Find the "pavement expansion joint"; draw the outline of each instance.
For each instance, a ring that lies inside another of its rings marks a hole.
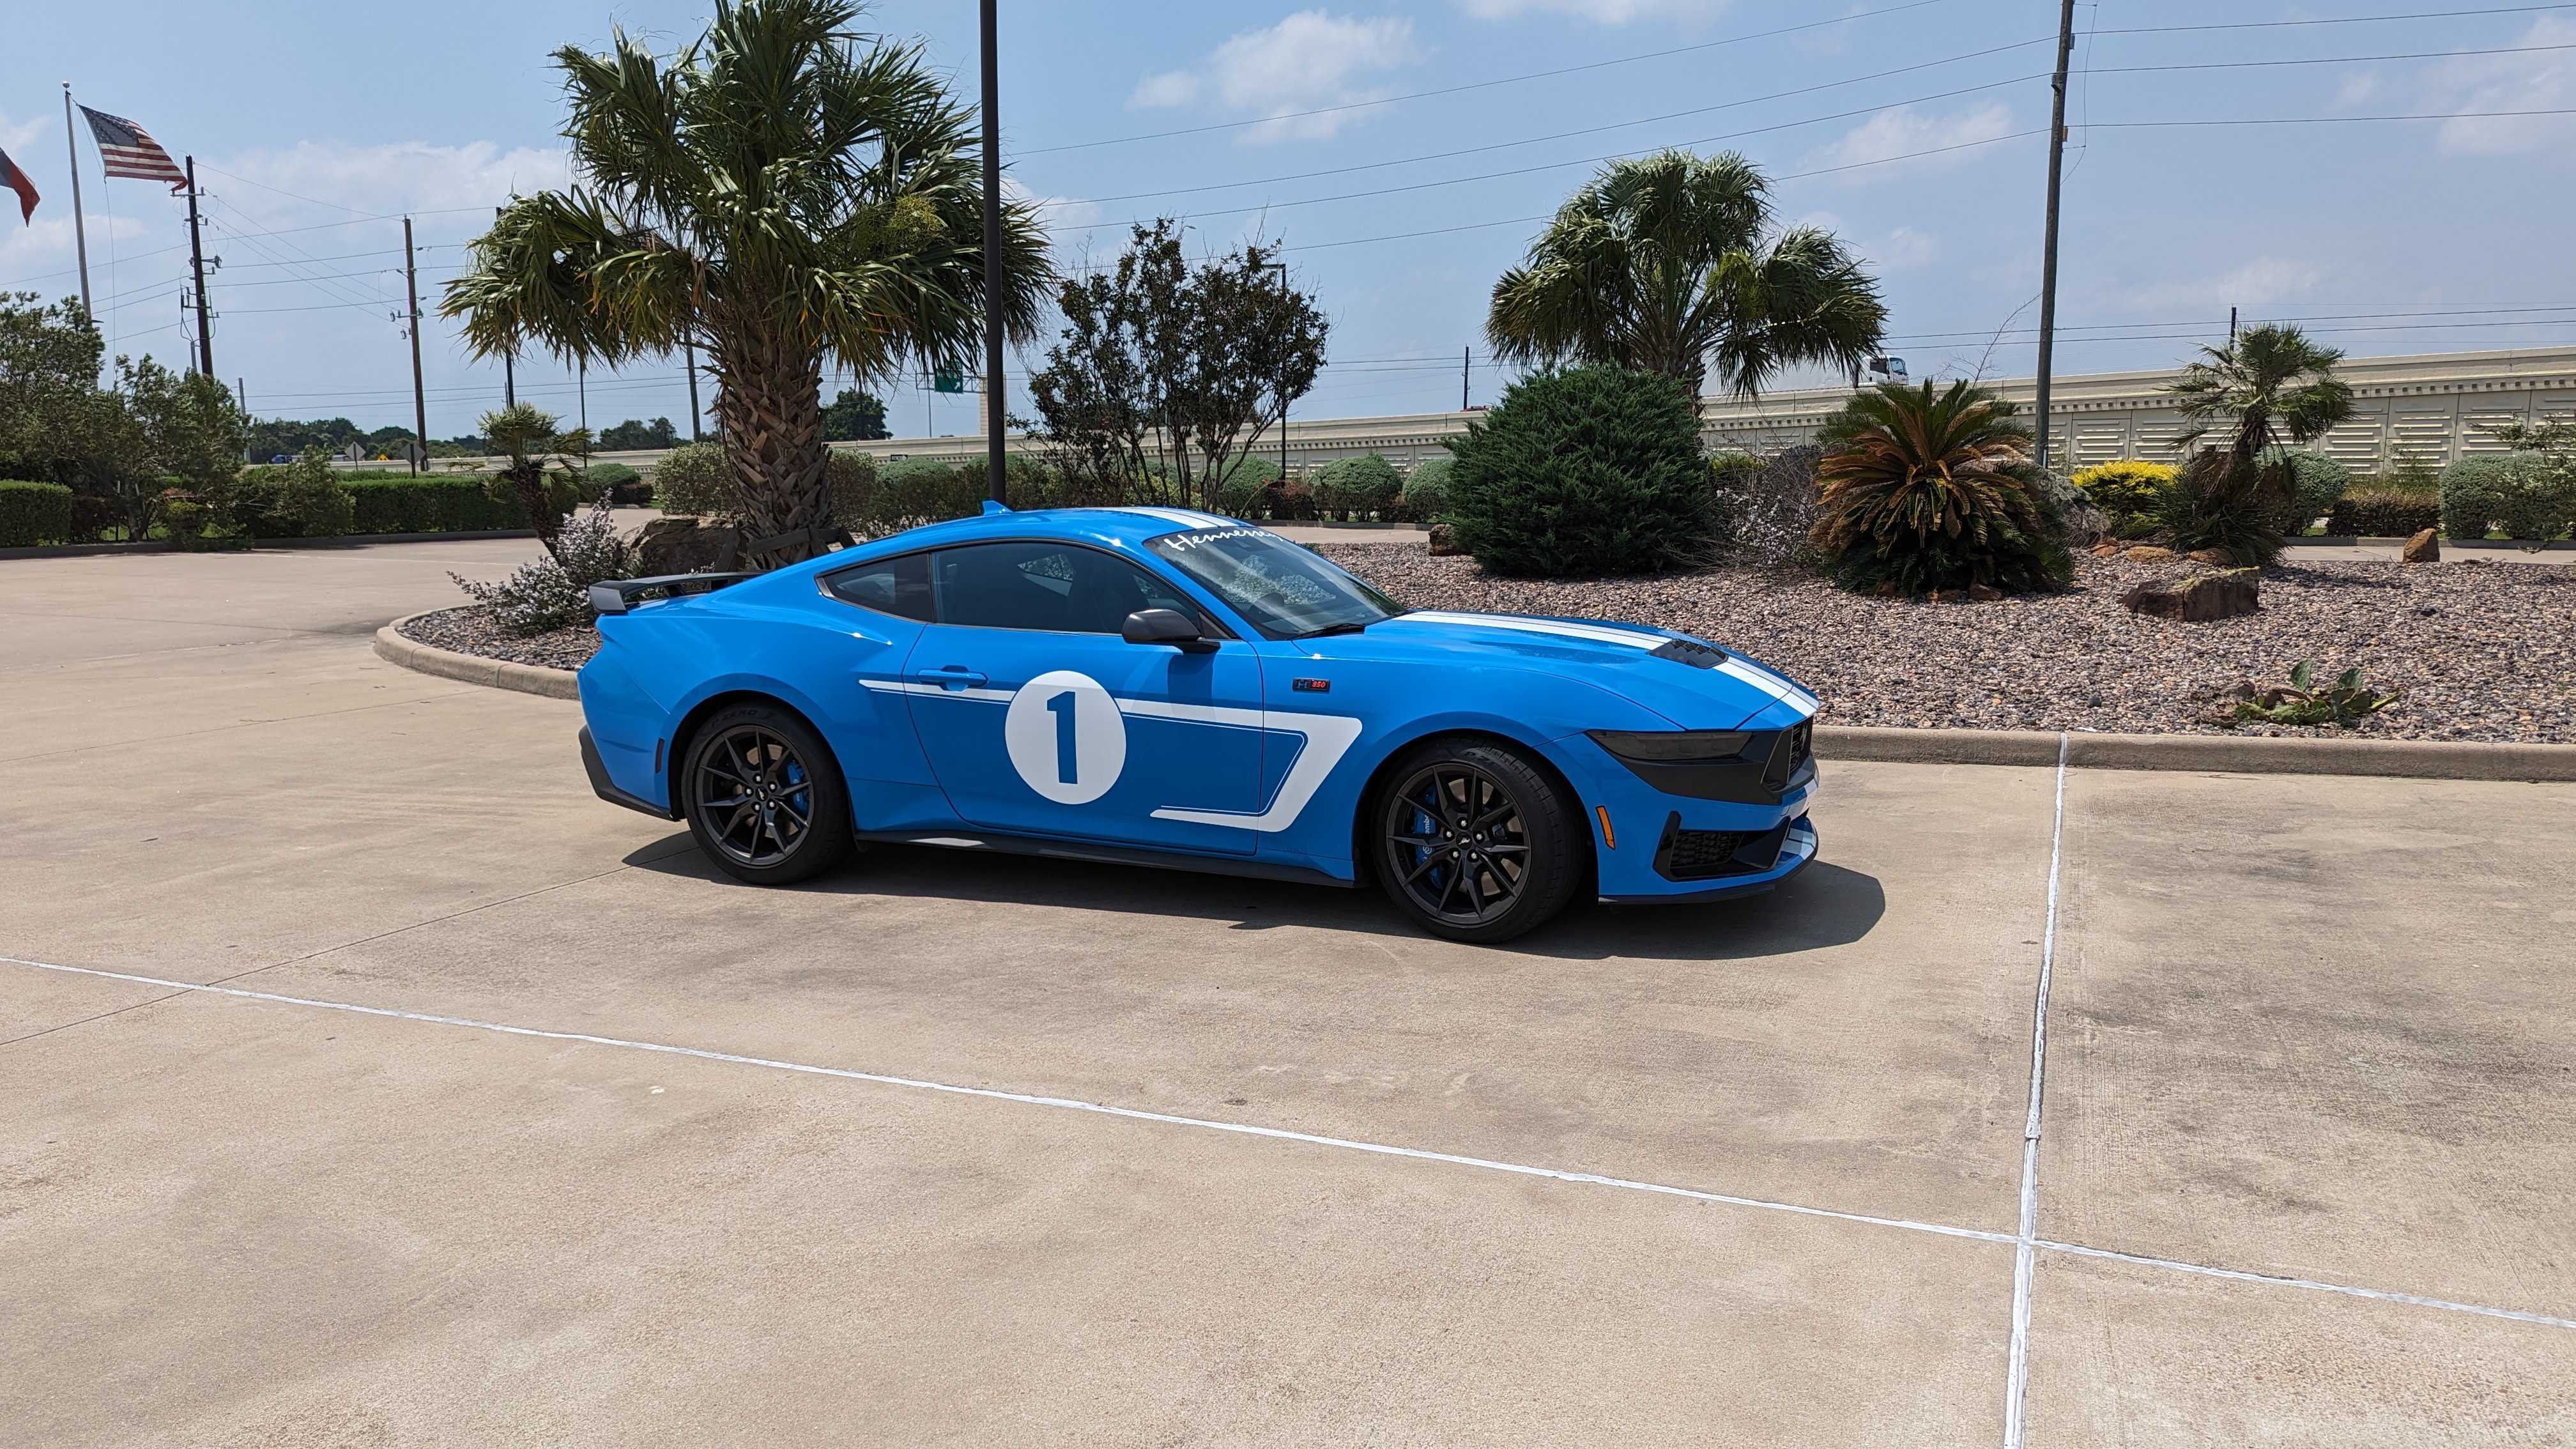
[[[2181,1273],[2465,1313],[2575,1331],[2576,1319],[2325,1281],[2239,1270],[1960,1226],[1889,1217],[1486,1158],[1063,1098],[788,1061],[691,1047],[327,1000],[0,955],[2,964],[214,996],[657,1054],[1155,1123],[1664,1196],[1690,1201],[1960,1239],[2002,1246],[2116,1261]]]

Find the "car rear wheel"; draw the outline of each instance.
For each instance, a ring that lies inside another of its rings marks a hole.
[[[853,844],[846,784],[827,747],[801,719],[776,705],[745,704],[728,707],[703,722],[692,740],[681,787],[692,835],[711,863],[736,878],[752,884],[783,885],[805,880],[845,859]]]
[[[1548,774],[1515,748],[1487,743],[1433,741],[1400,761],[1378,803],[1375,865],[1382,885],[1396,905],[1431,933],[1466,942],[1495,943],[1521,935],[1557,915],[1583,876],[1583,852],[1589,841],[1580,831],[1579,808]]]

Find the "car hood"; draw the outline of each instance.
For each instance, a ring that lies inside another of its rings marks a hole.
[[[1816,697],[1787,677],[1723,647],[1679,632],[1599,620],[1427,610],[1409,613],[1371,625],[1365,632],[1304,642],[1319,655],[1451,666],[1484,664],[1559,674],[1618,694],[1686,728],[1734,728],[1766,710],[1782,707],[1804,718],[1820,709]]]

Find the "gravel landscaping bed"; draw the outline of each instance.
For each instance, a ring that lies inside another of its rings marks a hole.
[[[1324,545],[1318,549],[1412,606],[1625,619],[1691,632],[1787,671],[1825,700],[1825,720],[1844,725],[2314,735],[2531,742],[2576,742],[2576,571],[2535,564],[2292,563],[2265,571],[2258,614],[2191,625],[2130,614],[2117,600],[2133,582],[2176,575],[2175,567],[2080,556],[2074,592],[1981,603],[1920,603],[1850,595],[1815,577],[1736,570],[1632,580],[1562,583],[1486,578],[1467,557],[1434,558],[1416,547]],[[2352,729],[2252,726],[2230,731],[2198,719],[2231,683],[2282,684],[2299,658],[2313,658],[2324,676],[2358,663],[2371,686],[2402,691],[2402,701]]]
[[[2202,718],[2230,684],[2280,685],[2300,658],[2313,658],[2326,676],[2359,663],[2373,687],[2403,691],[2402,701],[2348,732],[2365,737],[2576,743],[2576,569],[2514,563],[2415,565],[2369,562],[2289,564],[2265,572],[2260,613],[2194,625],[2132,615],[2117,600],[2132,582],[2175,575],[2175,567],[2080,557],[2074,592],[1981,603],[1921,603],[1855,596],[1809,576],[1734,570],[1630,580],[1566,583],[1486,578],[1469,558],[1432,558],[1416,543],[1318,545],[1318,549],[1412,606],[1625,619],[1694,633],[1785,670],[1824,698],[1828,722],[1847,725],[2229,733]],[[587,625],[527,638],[504,633],[480,605],[425,614],[403,626],[405,636],[440,648],[546,667],[574,670],[594,652],[598,637]],[[2246,726],[2234,733],[2339,735],[2334,727]]]
[[[405,637],[434,647],[489,658],[568,671],[578,669],[595,651],[599,642],[597,631],[588,623],[532,636],[516,635],[500,627],[486,606],[469,605],[428,613],[404,621],[398,631]]]

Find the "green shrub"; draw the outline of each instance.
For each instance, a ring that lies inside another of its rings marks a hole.
[[[2455,538],[2484,539],[2491,525],[2500,528],[2508,537],[2528,542],[2544,542],[2567,529],[2576,510],[2576,488],[2549,466],[2548,459],[2538,452],[2520,451],[2459,458],[2445,467],[2440,476],[2440,504],[2444,533]]]
[[[252,538],[337,537],[353,531],[354,495],[317,450],[290,464],[246,468],[223,493],[222,512],[233,531]]]
[[[694,443],[673,449],[656,465],[653,482],[654,505],[667,514],[731,518],[741,511],[741,491],[720,443]]]
[[[65,486],[47,482],[0,480],[0,547],[27,547],[69,539],[72,529],[72,490]]]
[[[2242,565],[2264,566],[2276,561],[2284,542],[2281,524],[2293,484],[2288,470],[2238,462],[2231,451],[2206,448],[2189,455],[2179,469],[2176,483],[2158,497],[2155,522],[2169,546],[2178,552],[2225,550]]]
[[[1215,511],[1231,517],[1250,519],[1259,517],[1264,496],[1282,475],[1277,460],[1266,456],[1248,455],[1230,465],[1218,488]]]
[[[1392,463],[1377,453],[1333,460],[1319,471],[1312,485],[1316,506],[1338,521],[1350,521],[1355,514],[1364,521],[1372,512],[1392,508],[1402,493],[1403,479]]]
[[[496,497],[482,481],[464,476],[354,476],[344,481],[353,503],[350,532],[358,534],[465,532],[520,530],[531,527],[515,497]]]
[[[616,506],[651,506],[654,492],[636,469],[621,463],[607,462],[592,465],[583,470],[583,483],[592,496],[605,498]]]
[[[2029,429],[2014,418],[2013,404],[1962,380],[1940,391],[1928,380],[1917,386],[1891,382],[1858,394],[1820,428],[1819,496],[1812,540],[1845,588],[1909,595],[1986,586],[2010,593],[2061,588],[2072,576],[2073,562],[2062,535],[2064,507],[2081,501],[2070,483],[2062,504],[2048,476],[2031,463]]]
[[[1533,376],[1509,388],[1501,402],[1448,445],[1455,456],[1447,513],[1459,545],[1490,572],[1507,575],[1575,577],[1666,571],[1702,560],[1712,539],[1716,518],[1708,472],[1700,454],[1696,408],[1687,391],[1664,376],[1605,367],[1587,367]]]
[[[1311,486],[1301,478],[1280,480],[1264,489],[1261,500],[1261,512],[1265,518],[1275,521],[1308,521],[1318,517]]]
[[[1412,521],[1426,524],[1439,521],[1447,509],[1450,482],[1455,466],[1455,457],[1444,456],[1426,460],[1414,467],[1404,480],[1401,500],[1403,513]]]
[[[2353,477],[2348,466],[2314,449],[2275,450],[2265,455],[2266,464],[2287,462],[2293,477],[2293,496],[2277,521],[2284,534],[2296,537],[2329,511],[2350,485]]]
[[[2177,471],[2172,465],[2134,459],[2113,461],[2078,470],[2070,480],[2107,516],[2106,531],[2119,538],[2140,538],[2154,529],[2161,494],[2173,485]]]
[[[978,514],[990,493],[988,468],[982,463],[955,465],[924,459],[902,459],[879,470],[864,513],[864,521],[889,524],[904,520],[936,521]]]
[[[2407,537],[2427,528],[2437,528],[2442,524],[2438,500],[2421,494],[2372,484],[2349,490],[2335,502],[2328,517],[2327,534],[2350,537]]]

